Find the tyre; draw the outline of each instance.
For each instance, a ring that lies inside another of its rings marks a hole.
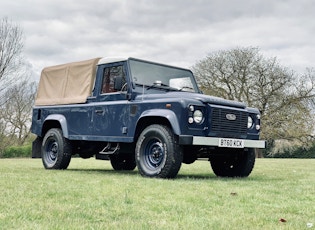
[[[254,149],[248,149],[248,151],[246,151],[242,149],[243,150],[229,150],[232,151],[228,156],[221,156],[213,158],[210,162],[211,164],[212,169],[215,174],[220,177],[245,177],[249,176],[254,166],[255,162],[255,153]]]
[[[139,171],[142,176],[164,178],[175,178],[181,166],[183,156],[180,148],[171,129],[169,127],[161,125],[151,125],[146,128],[143,131],[140,135],[136,144],[136,163]]]
[[[113,169],[117,171],[122,170],[127,170],[131,171],[135,169],[136,168],[136,164],[134,154],[119,154],[115,155],[111,155],[110,157],[110,161],[113,168]]]
[[[41,149],[42,160],[43,164],[46,169],[66,169],[70,163],[72,152],[71,144],[69,140],[63,137],[63,135],[61,129],[57,128],[53,128],[49,130],[48,131],[44,137]]]

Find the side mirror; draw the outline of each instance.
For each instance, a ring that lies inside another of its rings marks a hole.
[[[114,79],[114,90],[117,91],[121,91],[121,90],[123,86],[123,80],[122,76],[116,76]]]

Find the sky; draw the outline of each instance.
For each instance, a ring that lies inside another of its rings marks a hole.
[[[222,0],[87,0],[19,0],[11,1],[1,0],[0,5],[0,19],[6,17],[21,27],[25,36],[23,56],[38,79],[43,67],[70,62],[90,59],[96,57],[133,57],[188,68],[205,58],[209,53],[240,47],[257,47],[266,58],[276,57],[280,64],[299,73],[304,73],[306,68],[315,68],[315,2],[311,0]]]

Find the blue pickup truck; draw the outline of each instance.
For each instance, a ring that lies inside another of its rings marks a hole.
[[[265,148],[265,141],[259,140],[260,128],[260,114],[258,109],[246,107],[244,103],[201,94],[193,74],[190,70],[133,58],[96,58],[89,60],[47,67],[42,71],[33,112],[31,132],[38,136],[33,143],[32,158],[41,158],[45,169],[67,169],[73,154],[85,158],[94,157],[101,160],[109,160],[114,170],[133,170],[137,167],[141,175],[148,177],[173,178],[177,175],[182,163],[190,164],[199,159],[208,159],[215,175],[223,177],[248,177],[255,165],[255,149]]]

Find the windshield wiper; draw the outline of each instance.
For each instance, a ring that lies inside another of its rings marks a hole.
[[[182,89],[175,88],[163,83],[157,82],[158,83],[153,83],[153,84],[149,86],[150,85],[139,84],[141,83],[135,83],[136,85],[146,87],[146,90],[149,90],[154,88],[155,89],[160,89],[168,91],[181,91]],[[186,88],[185,86],[184,88]]]
[[[157,89],[161,89],[169,91],[171,87],[169,87],[169,86],[165,84],[161,84],[157,85],[156,83],[152,85],[148,86],[150,85],[141,84],[139,83],[135,83],[135,85],[140,86],[144,88],[146,88],[146,90],[149,90],[154,88]]]
[[[150,86],[146,89],[148,90],[154,88],[159,88],[163,89],[167,88],[167,89],[171,88],[169,85],[165,84],[160,81],[157,81],[155,82]]]
[[[181,87],[178,91],[184,91],[184,89],[188,89],[189,90],[194,91],[194,88],[193,88],[189,86],[185,86]]]

